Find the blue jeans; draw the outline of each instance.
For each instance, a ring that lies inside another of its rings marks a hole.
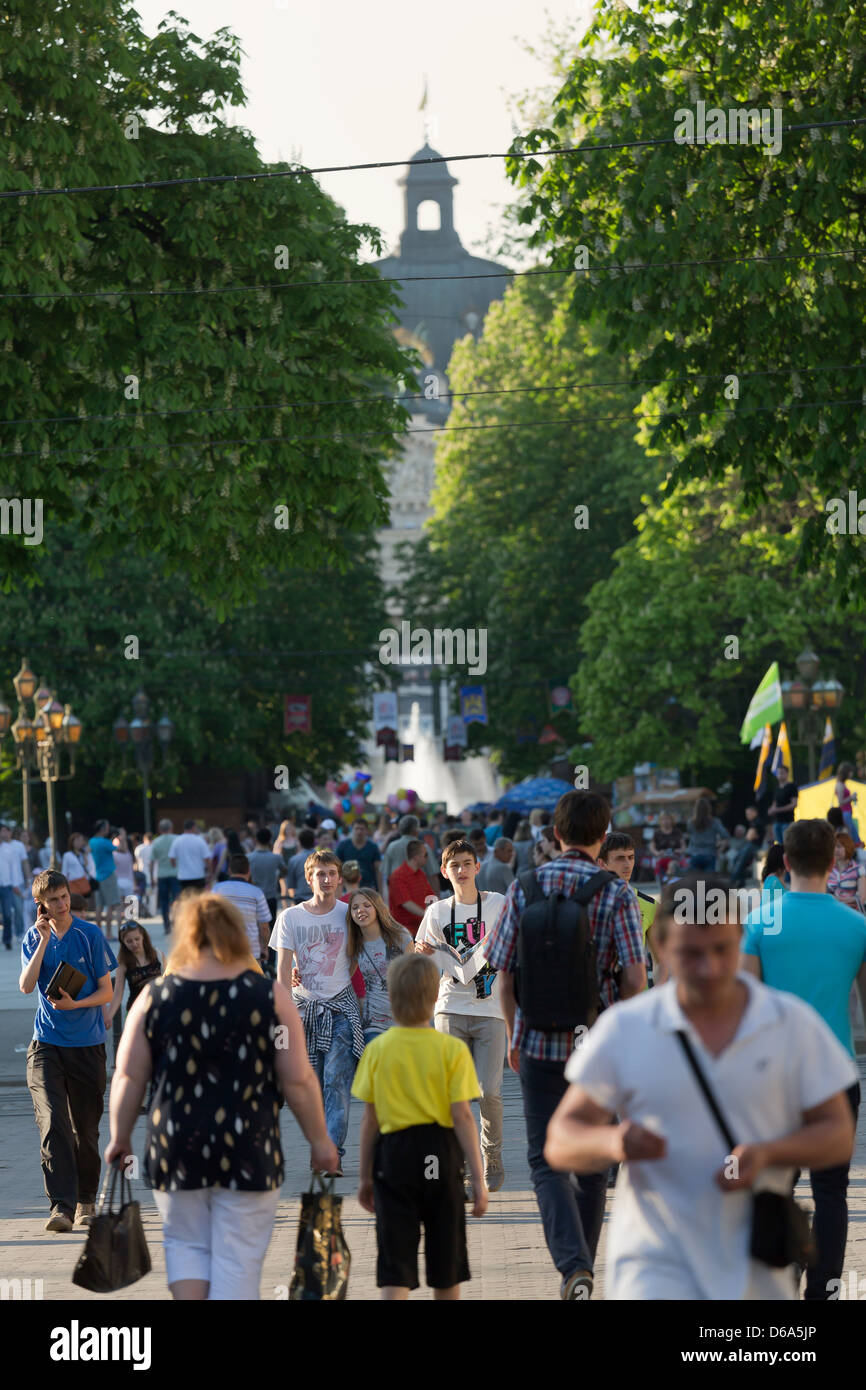
[[[520,1052],[520,1077],[528,1144],[528,1160],[547,1245],[557,1270],[564,1279],[578,1270],[592,1271],[605,1210],[608,1170],[598,1173],[574,1175],[552,1169],[544,1159],[543,1152],[549,1122],[568,1086],[564,1073],[565,1063],[532,1059]]]
[[[353,1053],[353,1032],[350,1020],[343,1014],[335,1014],[333,1020],[332,1043],[328,1053],[317,1052],[311,1060],[315,1072],[322,1088],[327,1132],[342,1158],[345,1152],[345,1141],[348,1129],[351,1087],[356,1067],[356,1060]]]
[[[773,823],[774,840],[779,843],[783,843],[784,839],[784,834],[788,826],[787,822],[783,823],[778,821]]]
[[[375,1028],[367,1028],[363,1030],[363,1034],[365,1046],[375,1038],[381,1035],[384,1030]]]
[[[157,880],[158,908],[163,917],[165,932],[169,933],[171,929],[170,914],[170,906],[178,895],[179,886],[177,876],[159,877]]]
[[[707,852],[697,852],[689,856],[689,869],[715,872],[716,868],[716,856]]]

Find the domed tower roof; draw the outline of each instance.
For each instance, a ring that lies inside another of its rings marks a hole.
[[[402,331],[413,341],[421,340],[428,346],[433,368],[443,377],[455,341],[469,332],[479,334],[489,303],[503,296],[508,280],[502,273],[506,266],[471,255],[461,243],[453,222],[453,189],[459,181],[451,175],[441,155],[426,142],[415,154],[398,184],[404,191],[404,228],[400,237],[398,253],[375,262],[384,278],[403,281],[398,288],[404,307],[399,316]],[[438,205],[438,227],[421,229],[418,224],[418,208],[431,202]],[[447,412],[450,402],[413,402],[413,408],[437,417]]]

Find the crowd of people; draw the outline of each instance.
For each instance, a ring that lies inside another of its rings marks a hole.
[[[286,1102],[310,1145],[310,1170],[342,1177],[353,1096],[363,1104],[357,1198],[377,1219],[377,1282],[385,1299],[405,1299],[417,1285],[420,1231],[425,1231],[426,1278],[437,1299],[455,1299],[469,1276],[465,1210],[480,1218],[504,1183],[502,1090],[505,1065],[519,1076],[530,1170],[544,1235],[565,1301],[589,1300],[612,1174],[617,1174],[606,1264],[608,1299],[792,1298],[825,1299],[842,1274],[847,1233],[846,1193],[859,1096],[852,1038],[852,989],[866,993],[865,875],[842,800],[826,820],[795,820],[796,789],[780,776],[768,847],[756,807],[743,836],[732,836],[700,801],[687,827],[662,816],[649,846],[662,884],[660,901],[631,884],[639,847],[596,792],[568,792],[553,813],[407,816],[341,826],[328,816],[222,831],[162,820],[156,837],[131,838],[105,821],[70,837],[61,872],[32,864],[25,840],[0,826],[0,877],[18,861],[24,882],[1,885],[0,905],[22,947],[21,990],[39,997],[26,1071],[40,1137],[49,1232],[86,1228],[93,1215],[100,1170],[98,1135],[107,1082],[107,1029],[116,1029],[107,1163],[128,1157],[141,1108],[146,1108],[145,1169],[163,1224],[168,1284],[175,1299],[256,1298],[284,1175],[279,1109]],[[755,1192],[789,1197],[799,1169],[810,1171],[815,1257],[778,1269],[754,1252]],[[740,920],[730,888],[745,876],[738,857],[729,860],[730,878],[716,872],[724,838],[759,847],[764,890],[777,911]],[[13,887],[34,902],[32,926],[5,911]],[[78,971],[78,989],[50,985],[61,964]],[[143,920],[159,909],[166,941],[161,951]],[[713,917],[701,905],[715,888],[728,905]]]

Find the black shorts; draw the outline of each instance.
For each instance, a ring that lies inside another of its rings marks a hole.
[[[418,1249],[422,1223],[425,1235],[425,1262],[427,1286],[436,1289],[450,1288],[471,1278],[467,1256],[463,1177],[464,1156],[453,1130],[433,1124],[414,1126],[379,1137],[374,1153],[373,1176],[378,1250],[377,1285],[418,1288]]]

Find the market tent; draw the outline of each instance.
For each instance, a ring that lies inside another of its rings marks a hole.
[[[537,808],[551,813],[562,795],[573,790],[572,784],[562,779],[547,777],[535,777],[525,779],[508,790],[493,804],[496,808],[527,813],[533,809]]]

